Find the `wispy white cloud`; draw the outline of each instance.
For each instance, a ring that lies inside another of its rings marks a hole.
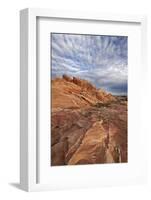
[[[80,77],[84,79],[87,79],[97,86],[95,87],[103,88],[109,92],[116,94],[127,94],[127,67],[128,63],[127,52],[128,38],[125,36],[105,36],[83,35],[69,34],[65,34],[51,33],[51,39],[52,43],[51,44],[51,64],[52,64],[51,68],[53,77],[60,76],[63,74],[67,74]]]

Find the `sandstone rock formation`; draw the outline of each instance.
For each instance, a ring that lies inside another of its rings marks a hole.
[[[74,77],[73,78],[63,74],[63,77],[52,80],[51,85],[51,90],[52,98],[51,104],[52,108],[51,119],[51,166],[65,165],[88,164],[111,163],[127,162],[127,100],[118,98],[111,95],[101,89],[97,89],[92,84],[85,80]]]
[[[114,97],[110,94],[106,93],[105,91],[96,89],[96,87],[92,85],[92,84],[85,80],[82,80],[78,78],[74,77],[72,78],[66,75],[63,75],[63,78],[57,78],[53,80],[52,81],[51,85],[52,91],[51,90],[52,98],[52,109],[57,108],[69,108],[71,109],[84,107],[92,105],[91,106],[97,105],[95,104],[99,103],[104,103],[108,102],[115,101],[115,97]]]

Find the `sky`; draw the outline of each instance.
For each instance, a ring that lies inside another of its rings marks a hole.
[[[127,95],[127,84],[128,62],[128,36],[113,36],[93,35],[71,34],[55,33],[51,33],[51,74],[52,78],[59,77],[65,74],[72,76],[78,77],[82,79],[85,79],[89,81],[98,88],[101,88],[115,95]]]

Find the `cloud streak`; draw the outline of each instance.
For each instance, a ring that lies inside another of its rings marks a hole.
[[[114,94],[118,94],[123,95],[127,94],[127,73],[128,59],[127,55],[128,49],[128,38],[125,36],[110,36],[88,35],[66,34],[55,33],[51,33],[51,70],[52,78],[60,76],[67,74],[72,76],[76,76],[90,81],[98,88],[102,88]]]

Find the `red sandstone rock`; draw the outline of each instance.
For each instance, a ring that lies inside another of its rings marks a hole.
[[[115,99],[111,94],[108,94],[102,90],[98,90],[90,83],[88,81],[79,79],[80,78],[73,77],[73,79],[66,75],[63,75],[63,78],[57,79],[52,80],[51,86],[52,90],[51,95],[52,93],[52,108],[78,108],[85,107],[91,105],[95,105],[100,102],[104,103],[112,101],[116,100]]]
[[[73,78],[64,75],[63,78],[57,78],[52,81],[52,89],[51,132],[51,166],[66,165],[83,164],[106,163],[112,163],[127,162],[127,99],[118,99],[102,90],[97,89],[87,81],[75,77]]]

